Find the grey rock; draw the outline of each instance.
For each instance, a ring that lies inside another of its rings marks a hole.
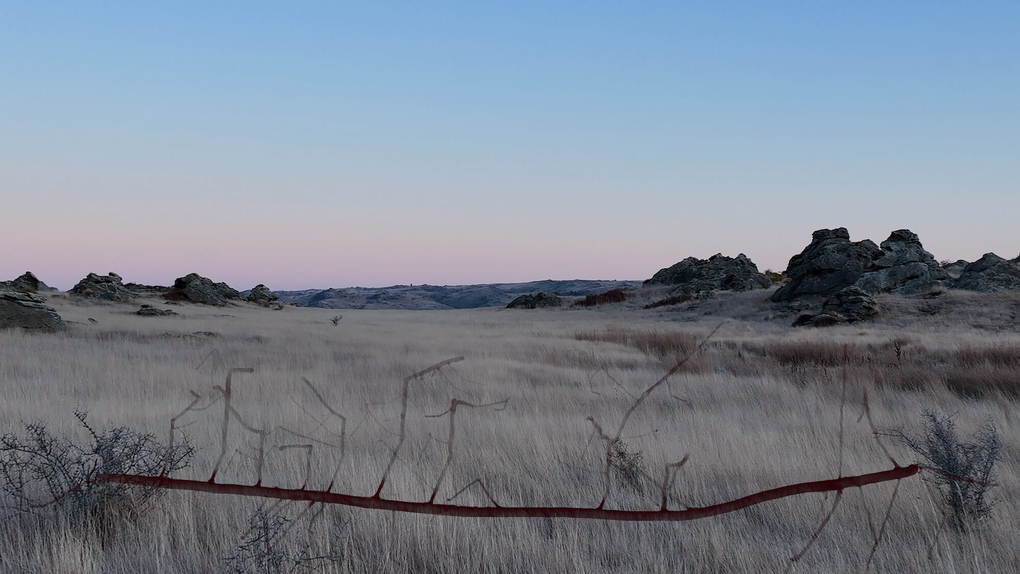
[[[247,301],[255,303],[265,307],[269,307],[279,299],[278,295],[270,290],[263,284],[259,284],[252,289],[247,297],[246,296]]]
[[[844,317],[837,314],[820,313],[822,314],[807,314],[801,315],[794,321],[793,326],[826,327],[834,326],[844,324],[847,322]]]
[[[1020,290],[1020,257],[1013,260],[1007,260],[992,253],[987,253],[978,260],[967,265],[957,279],[951,282],[950,286],[956,289],[985,292],[999,292]]]
[[[667,268],[663,268],[646,281],[644,285],[677,285],[676,293],[694,293],[719,290],[728,291],[746,291],[771,287],[772,283],[766,275],[760,272],[757,266],[742,253],[733,258],[717,254],[706,260],[690,257]]]
[[[964,269],[970,262],[961,259],[954,262],[948,262],[942,266],[942,267],[952,279],[958,278],[962,273]]]
[[[37,278],[32,272],[28,271],[14,280],[7,282],[0,282],[0,288],[5,288],[28,293],[34,293],[42,291],[48,291],[53,290]]]
[[[137,295],[122,283],[122,279],[118,274],[111,272],[106,275],[99,275],[91,272],[68,292],[77,296],[117,302],[127,302],[133,300]]]
[[[774,302],[789,301],[797,297],[815,295],[831,295],[857,281],[870,266],[874,260],[882,254],[882,250],[870,240],[851,242],[849,234],[846,228],[816,230],[813,234],[811,243],[799,254],[791,258],[785,273],[790,282],[776,291],[771,298]]]
[[[887,240],[881,243],[881,251],[861,277],[854,282],[855,286],[870,294],[893,293],[908,295],[928,290],[946,280],[950,279],[949,275],[938,263],[932,255],[924,249],[917,235],[906,229],[893,231]]]
[[[194,272],[186,276],[176,279],[173,285],[166,295],[168,299],[184,300],[192,302],[216,306],[225,306],[229,301],[242,299],[241,294],[236,290],[221,282],[217,283]]]
[[[540,308],[559,307],[563,305],[563,299],[557,295],[544,293],[539,293],[531,295],[521,295],[509,303],[506,308],[511,309],[533,309]]]
[[[841,290],[826,300],[821,313],[841,317],[845,322],[854,323],[872,318],[879,313],[879,308],[873,297],[865,291],[857,287],[851,286]]]
[[[161,309],[145,304],[136,312],[137,315],[144,316],[170,316],[177,315],[177,313],[169,309]]]
[[[35,294],[9,289],[0,289],[0,328],[9,328],[18,327],[28,329],[46,329],[50,330],[62,328],[66,325],[53,308],[44,304],[45,298]]]

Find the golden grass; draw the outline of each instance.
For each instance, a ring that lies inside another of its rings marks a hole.
[[[596,505],[602,493],[601,456],[585,420],[588,415],[613,429],[636,396],[717,325],[715,320],[677,324],[670,316],[634,309],[583,309],[524,312],[491,309],[441,312],[347,311],[338,327],[329,324],[332,310],[178,307],[181,317],[138,318],[130,305],[82,306],[56,298],[59,313],[77,323],[60,335],[0,331],[0,432],[17,432],[21,421],[44,421],[53,431],[83,438],[71,413],[84,407],[96,425],[126,425],[165,437],[170,419],[190,402],[192,389],[211,402],[229,367],[254,367],[254,374],[235,376],[236,407],[252,425],[293,430],[327,442],[334,427],[300,380],[306,376],[349,421],[351,434],[336,490],[371,495],[394,446],[402,378],[446,358],[463,355],[467,359],[411,387],[408,439],[383,491],[386,497],[426,500],[445,461],[447,419],[424,416],[444,412],[453,397],[480,403],[509,398],[505,411],[467,409],[459,415],[455,459],[437,497],[442,501],[478,477],[502,504]],[[961,541],[939,526],[944,520],[921,480],[904,481],[873,567],[878,572],[1005,572],[1015,566],[1020,528],[1020,436],[1011,389],[1018,335],[944,325],[919,329],[891,325],[802,331],[744,319],[725,323],[702,356],[635,412],[624,439],[652,476],[660,476],[664,464],[690,456],[675,485],[672,508],[713,503],[787,483],[835,477],[839,455],[838,425],[844,350],[851,359],[843,460],[845,475],[888,468],[866,425],[858,422],[861,391],[868,389],[877,425],[912,429],[925,407],[958,413],[964,431],[992,419],[1007,445],[1007,458],[999,467],[998,505],[984,527]],[[392,515],[330,507],[309,527],[299,505],[277,507],[296,524],[281,546],[312,540],[313,550],[342,556],[324,572],[776,572],[807,542],[825,510],[822,495],[782,500],[728,516],[686,524],[616,524],[562,520],[482,520]],[[221,568],[237,547],[258,501],[202,494],[169,493],[156,507],[106,541],[49,520],[14,518],[0,527],[0,572],[206,572]],[[893,490],[890,484],[850,492],[796,572],[861,571],[871,547],[868,514],[877,525]],[[200,453],[183,478],[207,479],[219,450],[219,415],[214,407],[179,421]],[[232,426],[232,446],[218,480],[253,484],[255,439]],[[264,483],[297,488],[305,478],[302,451],[271,451]],[[607,505],[614,508],[657,508],[656,490],[615,486]],[[314,451],[310,488],[326,487],[336,452],[320,444]],[[967,385],[987,392],[960,392],[959,370],[976,374]],[[271,435],[274,447],[301,441],[279,429]],[[488,503],[476,488],[457,499],[465,503]],[[903,463],[913,460],[902,445],[888,445]],[[741,302],[748,314],[758,304]]]

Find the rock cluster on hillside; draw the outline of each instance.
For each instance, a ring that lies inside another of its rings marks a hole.
[[[757,267],[751,260],[742,253],[733,258],[717,254],[706,260],[689,257],[667,268],[663,268],[646,281],[644,285],[676,285],[676,293],[696,293],[720,290],[733,291],[745,291],[770,287],[772,283]]]
[[[184,300],[192,302],[216,306],[225,306],[230,301],[242,300],[242,296],[239,292],[223,282],[215,282],[194,272],[175,280],[174,284],[167,293],[166,298],[174,300]]]
[[[34,293],[42,291],[48,291],[53,290],[41,281],[31,272],[29,270],[15,279],[10,281],[0,281],[0,289],[9,289],[26,293]]]
[[[250,292],[246,298],[246,300],[264,307],[268,307],[279,300],[279,296],[268,288],[263,284],[257,284]]]
[[[791,282],[776,291],[771,298],[776,302],[790,301],[801,297],[833,295],[852,285],[870,295],[882,293],[915,294],[931,288],[951,278],[929,252],[925,251],[917,235],[906,229],[894,231],[880,247],[870,240],[851,242],[847,228],[818,230],[814,232],[811,243],[799,254],[791,258],[786,273]]]
[[[178,315],[175,311],[168,309],[160,309],[144,303],[136,313],[138,316],[169,316]]]
[[[506,308],[511,309],[530,309],[556,307],[562,306],[564,302],[562,298],[554,294],[542,293],[532,294],[528,294],[519,296],[509,303]]]
[[[858,280],[854,281],[855,286],[872,295],[882,293],[915,294],[926,290],[950,278],[948,274],[938,263],[932,255],[924,249],[917,235],[907,229],[892,231],[889,238],[881,244],[881,251]]]
[[[850,286],[843,289],[828,298],[823,304],[821,313],[799,315],[793,326],[813,326],[820,327],[859,322],[870,318],[878,314],[879,310],[874,298],[864,290],[854,286]]]
[[[6,328],[17,327],[29,329],[55,329],[64,327],[64,322],[53,308],[44,304],[45,298],[39,295],[11,289],[0,289],[0,328]]]
[[[951,283],[952,288],[972,291],[991,292],[1013,291],[1020,290],[1020,256],[1012,260],[1007,260],[992,253],[986,253],[983,257],[965,267],[958,278]]]
[[[137,293],[123,284],[122,279],[118,274],[111,272],[106,275],[99,275],[91,272],[68,292],[78,296],[117,302],[128,302],[137,297]]]

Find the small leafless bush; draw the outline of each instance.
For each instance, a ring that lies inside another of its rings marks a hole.
[[[995,464],[1002,459],[1002,445],[996,429],[989,421],[969,443],[958,436],[954,417],[929,410],[923,413],[923,434],[919,436],[908,435],[901,428],[889,433],[920,456],[932,472],[926,473],[925,478],[938,492],[942,501],[949,510],[948,519],[953,529],[958,532],[965,532],[978,521],[988,515],[994,503],[989,496],[989,490],[992,485]]]
[[[19,512],[35,514],[55,514],[77,524],[85,522],[105,531],[112,522],[125,515],[137,517],[148,501],[163,493],[163,489],[151,487],[132,489],[127,485],[97,481],[97,476],[113,473],[126,473],[156,476],[167,476],[188,466],[193,453],[192,447],[186,443],[168,446],[159,443],[154,436],[137,432],[125,427],[97,430],[87,423],[87,413],[76,410],[75,415],[90,437],[91,445],[80,446],[67,439],[55,437],[42,423],[26,423],[24,436],[9,434],[0,438],[0,487],[7,496],[9,508]]]
[[[684,293],[682,294],[674,295],[653,302],[644,306],[644,309],[652,309],[664,306],[674,305],[690,301],[694,299],[694,296]]]
[[[608,453],[609,464],[617,477],[624,486],[639,494],[645,493],[642,482],[644,473],[643,466],[643,453],[639,451],[632,451],[628,445],[621,438],[613,442]]]
[[[285,515],[273,513],[263,508],[259,508],[248,517],[248,527],[234,553],[226,561],[227,571],[233,574],[272,574],[320,570],[326,564],[338,564],[342,557],[331,555],[312,556],[308,539],[293,549],[286,541],[288,531],[292,525],[292,519]]]
[[[330,321],[333,325],[334,326],[338,326],[339,322],[342,320],[342,316],[338,315],[336,315],[330,319]]]
[[[697,334],[680,331],[656,331],[644,332],[619,329],[605,329],[603,330],[579,331],[575,333],[575,339],[585,341],[607,342],[631,347],[649,355],[662,358],[691,355],[698,347],[700,339]]]
[[[584,299],[579,300],[574,303],[574,306],[589,307],[607,304],[624,302],[628,297],[628,293],[622,289],[613,289],[603,293],[587,295]]]

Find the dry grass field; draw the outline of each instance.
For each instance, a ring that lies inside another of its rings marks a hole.
[[[867,390],[876,427],[918,434],[925,409],[954,414],[962,437],[992,422],[1004,444],[991,515],[961,535],[948,528],[941,502],[919,475],[901,482],[870,571],[982,573],[1014,572],[1020,559],[1020,424],[1015,411],[1020,397],[1020,296],[951,294],[936,300],[879,298],[885,312],[877,323],[824,330],[788,328],[793,317],[770,318],[776,312],[760,291],[667,308],[640,310],[639,303],[563,310],[347,311],[335,327],[333,310],[179,306],[177,317],[135,317],[137,306],[81,304],[58,295],[50,300],[71,327],[58,334],[0,331],[0,434],[24,433],[24,423],[40,422],[56,435],[89,441],[73,412],[84,410],[95,429],[124,425],[167,441],[171,420],[199,395],[200,407],[215,401],[230,367],[252,367],[254,373],[234,375],[234,406],[249,425],[268,431],[263,485],[301,488],[309,460],[308,488],[326,489],[337,461],[337,423],[301,380],[306,377],[348,422],[345,452],[334,491],[371,496],[398,440],[402,380],[408,375],[453,356],[466,359],[410,384],[407,436],[382,494],[387,498],[427,501],[447,457],[448,417],[439,417],[454,399],[486,404],[507,399],[506,407],[459,410],[453,462],[436,497],[443,502],[478,478],[501,505],[596,506],[602,496],[604,453],[587,417],[613,430],[635,398],[717,327],[703,351],[637,409],[626,429],[607,508],[658,509],[660,490],[643,473],[659,481],[665,464],[688,457],[670,494],[670,509],[717,503],[786,484],[847,475],[885,470],[891,467],[862,415],[862,394]],[[407,515],[334,506],[309,509],[305,503],[170,491],[139,510],[128,500],[117,503],[105,528],[64,520],[43,508],[39,517],[9,512],[0,528],[0,572],[78,573],[323,571],[332,572],[781,572],[807,543],[834,501],[832,493],[791,497],[720,517],[681,523],[623,523],[562,519],[476,519]],[[827,526],[793,572],[862,572],[896,484],[888,483],[847,490]],[[208,480],[219,453],[223,401],[176,421],[197,452],[181,477]],[[235,424],[217,482],[255,483],[258,437]],[[883,438],[891,454],[904,465],[917,456],[891,437]],[[477,484],[455,499],[460,504],[490,505]],[[290,444],[313,444],[309,459],[305,449],[278,449]],[[840,405],[846,426],[840,448]]]

